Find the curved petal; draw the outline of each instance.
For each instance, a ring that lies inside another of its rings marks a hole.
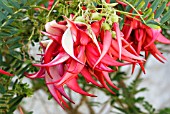
[[[75,60],[82,64],[85,64],[79,60],[75,57],[74,52],[73,41],[71,31],[69,26],[63,35],[62,38],[62,46],[66,52],[67,53]]]
[[[0,70],[0,74],[4,74],[10,76],[14,76],[14,75],[7,72],[1,69]]]
[[[122,47],[121,34],[119,27],[119,23],[115,22],[113,24],[114,29],[116,33],[116,38],[118,42],[119,52],[119,60],[121,60]]]
[[[94,67],[98,64],[108,51],[110,47],[112,39],[112,35],[111,35],[110,31],[106,30],[105,32],[104,30],[104,38],[102,38],[103,40],[103,48],[101,54],[99,58],[95,64],[93,68],[96,68]]]
[[[71,80],[66,83],[69,88],[76,92],[87,96],[96,97],[96,96],[88,93],[81,89],[77,82],[77,79],[76,78],[72,78]]]

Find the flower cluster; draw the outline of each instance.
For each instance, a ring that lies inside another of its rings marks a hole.
[[[55,20],[50,22],[46,23],[45,28],[46,32],[41,32],[45,35],[49,37],[49,40],[41,41],[41,46],[43,50],[42,59],[40,64],[34,64],[34,66],[41,67],[39,71],[33,74],[26,73],[26,76],[30,78],[44,78],[47,86],[50,92],[55,99],[61,107],[69,107],[63,97],[69,101],[74,103],[69,97],[66,93],[63,86],[66,85],[70,89],[78,93],[88,96],[95,97],[95,95],[87,93],[81,88],[77,82],[80,76],[83,76],[87,83],[90,83],[99,87],[104,88],[111,92],[111,93],[116,94],[109,88],[111,87],[118,90],[118,89],[112,82],[109,77],[109,73],[117,71],[119,66],[129,65],[133,65],[132,73],[137,63],[139,64],[144,73],[145,71],[144,66],[145,58],[141,57],[140,56],[141,51],[145,51],[147,57],[149,52],[155,57],[162,62],[164,62],[160,59],[165,59],[156,47],[154,43],[156,41],[164,43],[170,44],[170,41],[164,37],[161,33],[161,29],[154,29],[147,26],[143,24],[139,21],[129,17],[126,18],[122,31],[119,28],[118,17],[115,13],[109,17],[109,19],[104,16],[99,17],[98,12],[92,12],[92,21],[86,20],[86,22],[80,21],[80,16],[73,20],[72,16],[69,18],[64,17],[63,21],[56,22]],[[109,83],[110,87],[107,87]],[[119,60],[124,62],[117,61]]]

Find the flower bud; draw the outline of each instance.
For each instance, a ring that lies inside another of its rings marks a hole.
[[[105,30],[110,30],[110,25],[107,23],[103,23],[102,25],[102,29]]]
[[[116,32],[115,31],[111,31],[112,37],[112,38],[116,38]]]
[[[79,16],[75,18],[75,22],[85,22],[85,18],[81,17],[83,16]]]
[[[101,13],[96,12],[94,13],[92,13],[92,20],[101,20],[102,18],[103,17],[99,14]]]
[[[112,16],[110,17],[112,22],[115,23],[113,22],[118,22],[119,18],[117,15],[113,14],[114,15],[110,15]]]
[[[82,6],[82,10],[86,10],[87,9],[86,6]]]

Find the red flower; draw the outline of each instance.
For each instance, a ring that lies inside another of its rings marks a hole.
[[[13,76],[13,74],[11,74],[1,69],[0,70],[0,74],[4,74],[9,76]]]
[[[123,27],[122,31],[124,35],[126,40],[130,43],[131,43],[134,48],[137,52],[139,55],[141,51],[144,51],[145,53],[145,57],[147,57],[149,51],[156,59],[157,59],[162,62],[163,62],[162,59],[166,60],[161,53],[156,47],[154,43],[156,42],[160,42],[166,44],[170,44],[170,40],[166,39],[161,33],[161,29],[160,28],[156,29],[154,29],[141,23],[141,22],[131,18],[126,18],[125,23]]]
[[[144,59],[140,58],[138,54],[134,50],[132,46],[127,42],[123,40],[120,30],[118,29],[118,25],[113,25],[116,30],[118,38],[114,39],[112,37],[111,31],[107,30],[103,30],[101,26],[104,20],[104,19],[90,23],[90,25],[83,23],[79,22],[75,22],[69,19],[65,18],[65,20],[57,23],[54,21],[48,22],[45,26],[46,32],[41,32],[47,36],[51,39],[46,41],[41,42],[41,45],[44,51],[44,52],[41,64],[33,64],[36,66],[40,67],[40,69],[37,73],[31,74],[26,74],[27,77],[32,78],[45,78],[48,89],[60,106],[64,107],[68,107],[65,101],[62,97],[64,97],[68,100],[73,103],[73,102],[67,95],[64,90],[63,85],[67,85],[67,87],[76,92],[85,95],[95,97],[95,95],[90,94],[81,89],[77,82],[78,78],[79,78],[78,74],[81,74],[88,83],[91,83],[99,87],[103,87],[112,93],[115,94],[107,85],[107,82],[112,88],[118,89],[112,82],[109,77],[109,73],[117,70],[118,66],[126,65],[131,63],[135,66],[136,63],[143,64]],[[127,63],[121,63],[116,61],[120,56]],[[120,46],[120,42],[125,44],[124,47]],[[112,69],[108,66],[114,66],[116,69]],[[95,81],[98,80],[100,84]],[[122,52],[120,55],[120,49]]]

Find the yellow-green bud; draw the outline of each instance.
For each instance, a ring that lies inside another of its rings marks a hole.
[[[107,23],[103,23],[102,25],[102,29],[106,30],[110,30],[110,25]]]
[[[113,22],[118,22],[119,18],[117,15],[113,14],[114,15],[110,15],[112,16],[110,17],[112,22],[115,23]]]
[[[83,16],[79,16],[75,18],[75,22],[85,22],[85,18],[81,17]]]
[[[94,13],[92,13],[92,20],[101,20],[102,18],[103,17],[99,14],[101,13],[96,12]]]
[[[116,38],[116,32],[115,31],[111,31],[112,37],[112,38]]]

